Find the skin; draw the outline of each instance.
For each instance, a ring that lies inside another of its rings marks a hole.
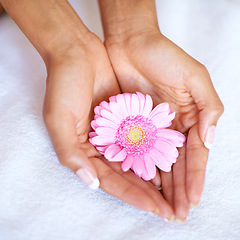
[[[100,1],[106,40],[105,45],[93,34],[85,26],[66,0],[44,0],[40,2],[35,0],[0,0],[7,13],[17,24],[32,43],[43,59],[47,70],[46,92],[43,110],[44,119],[55,150],[61,163],[75,172],[82,168],[86,169],[95,177],[99,178],[101,188],[108,193],[142,210],[155,213],[164,218],[172,220],[174,212],[177,217],[183,219],[187,214],[190,202],[195,203],[199,201],[203,185],[206,161],[208,152],[203,146],[203,140],[207,126],[215,124],[222,111],[222,105],[212,85],[206,69],[161,34],[157,25],[155,6],[152,1],[122,1]],[[93,117],[93,108],[108,97],[121,92],[135,92],[136,90],[151,94],[155,104],[166,100],[171,104],[172,110],[177,112],[177,118],[172,126],[188,136],[186,147],[182,148],[178,162],[174,165],[172,173],[159,173],[152,183],[143,181],[130,171],[123,173],[118,163],[110,163],[103,159],[95,149],[88,141],[88,133],[90,129],[90,122]],[[160,185],[160,178],[163,186],[163,195],[155,188],[154,184]],[[138,16],[132,16],[131,5],[139,7],[135,9]],[[124,16],[118,22],[113,16]],[[125,20],[124,11],[127,15]]]
[[[94,177],[98,177],[100,181],[100,188],[112,195],[140,209],[157,214],[162,217],[168,219],[172,219],[173,215],[173,209],[157,190],[155,186],[140,179],[131,172],[123,173],[120,168],[119,164],[111,164],[105,161],[88,141],[88,133],[90,129],[90,121],[93,117],[93,108],[103,100],[107,100],[109,96],[120,93],[120,89],[103,43],[93,34],[89,31],[76,14],[67,1],[62,1],[46,0],[41,2],[24,0],[20,2],[16,0],[10,0],[6,1],[2,0],[1,2],[9,16],[14,20],[32,43],[43,59],[45,63],[47,71],[46,91],[43,110],[44,119],[55,150],[62,165],[68,167],[74,172],[82,168],[87,169]],[[38,31],[36,32],[36,26],[38,26]]]
[[[190,205],[198,205],[203,189],[208,152],[203,143],[207,129],[210,125],[216,125],[219,118],[223,112],[223,106],[213,86],[207,69],[201,64],[164,36],[159,30],[155,5],[155,1],[151,1],[139,0],[137,1],[99,0],[105,36],[105,45],[122,91],[125,92],[134,92],[138,91],[149,94],[153,97],[155,105],[164,102],[169,102],[172,111],[176,112],[176,116],[171,127],[183,133],[187,138],[186,144],[180,150],[180,155],[177,162],[169,173],[160,171],[160,175],[153,180],[154,184],[161,182],[163,195],[173,208],[176,219],[184,222],[189,212]]]

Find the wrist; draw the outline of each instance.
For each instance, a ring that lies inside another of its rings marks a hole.
[[[32,1],[24,0],[20,1],[16,0],[1,0],[1,2],[8,14],[16,23],[37,50],[43,59],[45,63],[51,58],[68,50],[77,43],[80,45],[87,41],[91,35],[89,31],[70,5],[67,0],[59,1],[61,0],[52,0]]]
[[[105,44],[110,44],[118,42],[122,42],[126,40],[131,36],[140,34],[144,32],[160,31],[158,25],[157,15],[156,12],[155,1],[151,0],[133,0],[129,1],[121,0],[99,0],[99,2],[105,38]]]

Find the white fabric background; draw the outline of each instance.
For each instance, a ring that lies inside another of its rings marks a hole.
[[[211,151],[207,170],[205,189],[199,207],[192,209],[186,223],[182,224],[165,222],[158,217],[151,216],[128,205],[106,194],[100,190],[94,192],[81,183],[77,177],[69,170],[60,165],[54,152],[42,119],[41,112],[44,93],[46,73],[44,65],[38,54],[12,20],[6,15],[0,16],[0,240],[43,240],[114,239],[166,239],[171,240],[190,239],[239,239],[240,233],[240,121],[240,110],[238,97],[240,90],[240,1],[234,0],[159,0],[157,4],[160,26],[163,33],[195,58],[207,66],[215,86],[225,106],[225,113],[219,122],[213,150]],[[102,30],[96,1],[78,0],[70,1],[88,27],[99,36],[103,38]]]

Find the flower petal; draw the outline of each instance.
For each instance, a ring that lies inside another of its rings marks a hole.
[[[117,117],[120,121],[127,117],[127,116],[123,110],[121,105],[115,102],[110,102],[109,105],[110,108],[112,113]]]
[[[108,137],[106,138],[111,138],[116,136],[117,130],[112,128],[106,127],[97,127],[95,131],[99,136]]]
[[[116,96],[112,96],[110,97],[109,98],[109,102],[116,102]]]
[[[158,167],[158,168],[162,170],[162,171],[169,172],[171,171],[171,165],[167,160],[158,150],[154,149],[153,149],[149,152],[150,156],[154,162]]]
[[[146,97],[146,99],[142,114],[143,116],[148,117],[148,116],[151,111],[153,106],[153,102],[151,97],[147,94]]]
[[[141,176],[145,181],[148,181],[152,179],[149,175],[146,169],[144,168],[142,173]],[[156,170],[156,167],[155,168]]]
[[[124,161],[127,155],[126,151],[127,150],[123,149],[111,159],[108,160],[114,162],[119,162]]]
[[[113,144],[108,147],[106,149],[104,154],[105,158],[109,160],[113,158],[122,150],[118,145],[114,144]]]
[[[91,142],[94,146],[98,145],[99,146],[103,146],[115,143],[115,137],[109,138],[111,137],[106,138],[108,137],[96,136],[92,138],[91,137]]]
[[[106,109],[106,110],[110,111],[109,104],[108,102],[104,101],[102,101],[99,105],[102,109]]]
[[[146,154],[144,154],[144,160],[147,172],[151,180],[152,179],[155,177],[156,173],[156,167],[154,162],[148,153]]]
[[[160,139],[166,139],[170,141],[172,143],[177,147],[182,147],[184,142],[185,142],[186,139],[184,135],[181,133],[177,131],[170,129],[158,129],[157,133],[157,137]]]
[[[131,101],[131,115],[135,117],[135,116],[139,115],[139,99],[136,94],[132,94]]]
[[[94,121],[91,121],[91,127],[95,130],[98,126],[96,122],[96,120],[92,120]]]
[[[144,167],[144,162],[142,157],[137,155],[133,156],[133,159],[134,157],[132,168],[135,173],[140,177],[141,177],[141,175],[145,166]]]
[[[133,162],[133,156],[132,155],[128,155],[122,163],[121,167],[124,172],[128,171],[132,166]]]
[[[101,116],[108,119],[113,122],[117,124],[121,123],[120,122],[120,120],[112,113],[107,110],[103,109],[101,111]]]
[[[173,144],[169,141],[165,139],[164,140],[162,139],[157,139],[154,144],[154,146],[157,150],[163,154],[164,153],[173,157],[176,158],[179,156],[179,153],[177,149],[174,144]]]
[[[175,117],[175,113],[171,113],[170,115],[164,116],[163,117],[163,113],[160,113],[156,115],[151,119],[154,125],[158,128],[164,128],[168,127],[172,124],[171,122]]]
[[[94,109],[94,113],[97,115],[100,115],[100,112],[102,108],[100,106],[96,106]]]
[[[125,98],[124,98],[123,94],[118,94],[116,97],[116,99],[117,103],[121,105],[125,115],[128,116],[129,116],[128,110],[126,106]]]
[[[122,94],[124,95],[126,107],[129,115],[133,114],[131,112],[131,94],[127,93]]]
[[[162,113],[164,112],[164,114],[165,112],[167,116],[169,112],[169,108],[170,108],[168,103],[160,103],[162,104],[158,104],[151,112],[149,116],[149,120],[150,119],[157,114]]]
[[[96,146],[96,148],[99,152],[100,153],[104,155],[105,152],[108,146],[103,146],[105,147],[101,146]]]
[[[93,138],[93,137],[97,136],[96,132],[89,132],[89,138]]]
[[[146,100],[145,95],[141,94],[143,93],[137,92],[136,91],[137,97],[138,95],[140,105],[139,108],[139,115],[141,115],[143,111],[145,103]]]
[[[98,126],[109,127],[114,128],[112,129],[117,129],[118,127],[118,125],[110,120],[106,118],[100,117],[95,120]]]

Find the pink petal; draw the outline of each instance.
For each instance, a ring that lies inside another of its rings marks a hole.
[[[139,99],[136,94],[132,94],[131,103],[131,114],[132,116],[136,116],[139,115]]]
[[[158,137],[174,140],[185,141],[185,136],[181,133],[177,131],[170,129],[158,129],[157,134]]]
[[[96,122],[96,120],[92,120],[94,121],[91,121],[91,127],[95,130],[98,126]]]
[[[162,112],[166,113],[167,116],[169,112],[169,104],[167,103],[160,103],[162,104],[158,104],[151,112],[149,116],[149,120],[150,119],[157,114],[162,113]]]
[[[169,164],[169,163],[165,157],[158,151],[156,149],[152,149],[149,153],[152,159],[158,167],[158,168],[162,170],[162,171],[169,172],[171,171],[171,164]]]
[[[136,93],[139,99],[140,106],[139,107],[139,115],[141,115],[143,111],[146,99],[145,97],[142,93],[138,92]]]
[[[145,166],[144,167],[144,162],[142,157],[137,155],[133,156],[133,159],[134,157],[132,168],[135,173],[140,177],[141,177],[141,175]]]
[[[155,177],[156,173],[156,167],[154,162],[148,153],[146,154],[144,154],[144,160],[147,172],[151,180],[152,179]]]
[[[171,121],[175,118],[175,113],[173,113],[169,115],[164,117],[162,113],[160,113],[156,115],[151,119],[154,125],[158,128],[162,128],[169,127],[171,125]]]
[[[112,96],[109,98],[109,102],[116,102],[116,96]]]
[[[142,114],[143,116],[148,117],[148,116],[151,111],[153,106],[153,102],[151,97],[147,94],[146,97],[146,99]]]
[[[112,158],[108,160],[114,162],[119,162],[124,161],[125,157],[126,159],[127,154],[125,149],[123,149]]]
[[[120,121],[127,117],[127,116],[123,110],[120,104],[119,104],[115,102],[110,102],[109,105],[110,108],[112,113],[117,117]]]
[[[96,132],[89,132],[89,137],[92,138],[96,136],[97,136]]]
[[[152,179],[149,175],[146,169],[144,168],[142,173],[141,176],[145,181],[148,181]],[[155,169],[156,169],[156,168],[154,165]]]
[[[131,115],[131,94],[127,93],[122,94],[124,95],[126,107],[129,115]]]
[[[160,140],[162,140],[166,139],[176,146],[177,147],[182,147],[184,142],[185,142],[186,139],[184,135],[181,133],[177,131],[170,129],[158,129],[157,136]]]
[[[94,113],[97,115],[100,115],[100,112],[102,108],[100,106],[96,106],[94,109]]]
[[[98,126],[109,127],[115,129],[119,128],[117,127],[119,126],[115,123],[105,118],[100,117],[95,120]]]
[[[97,127],[95,131],[99,136],[108,137],[106,138],[111,138],[116,136],[117,130],[112,128],[104,127]]]
[[[123,95],[124,94],[118,94],[116,97],[116,99],[117,103],[121,105],[123,110],[127,117],[128,115],[129,117],[129,114],[126,106],[125,99]]]
[[[154,146],[158,151],[162,153],[166,153],[171,156],[175,158],[177,158],[179,154],[178,150],[177,149],[174,144],[173,144],[169,141],[165,139],[166,140],[161,139],[163,140],[158,139],[154,144]]]
[[[109,104],[108,102],[104,101],[102,101],[99,105],[102,109],[106,109],[106,110],[110,111]]]
[[[102,111],[101,109],[101,116],[108,119],[116,124],[119,124],[120,122],[120,120],[113,114],[107,110],[103,109]]]
[[[107,148],[107,146],[103,147],[102,146],[100,147],[101,146],[96,146],[96,149],[102,154],[104,154]]]
[[[100,117],[102,117],[100,115],[96,114],[94,116],[94,120],[95,120]]]
[[[113,144],[108,147],[107,148],[105,151],[104,155],[107,160],[108,158],[108,160],[113,158],[114,157],[122,150],[118,145],[114,144]]]
[[[91,140],[92,144],[96,146],[96,145],[101,146],[107,145],[115,143],[115,137],[110,138],[99,136],[98,136],[91,138]]]
[[[128,155],[124,161],[122,163],[121,167],[124,172],[128,171],[132,166],[133,162],[133,156],[132,155]]]

